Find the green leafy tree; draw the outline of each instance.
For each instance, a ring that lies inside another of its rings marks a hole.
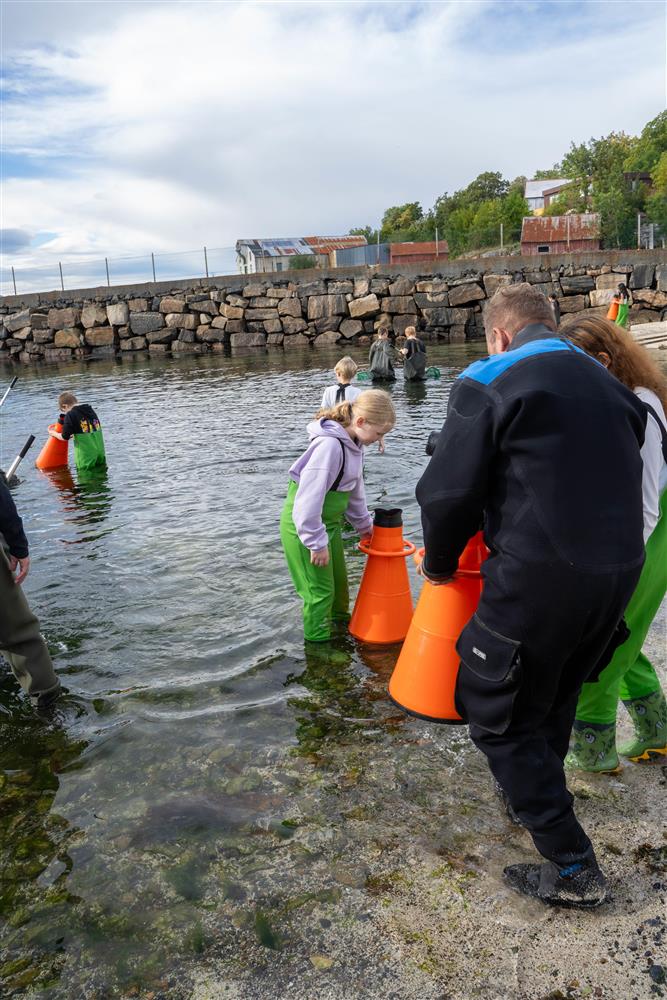
[[[503,197],[508,192],[509,182],[503,179],[501,173],[488,171],[480,174],[461,193],[463,202],[467,204],[477,204]]]
[[[368,244],[375,243],[377,242],[378,230],[373,228],[369,225],[362,227],[354,228],[349,231],[349,235],[353,235],[364,236]]]
[[[381,242],[398,242],[399,238],[405,238],[404,234],[418,230],[419,224],[423,218],[423,211],[419,201],[389,208],[384,213],[381,224],[380,235]],[[408,235],[408,239],[415,238]]]
[[[317,267],[317,259],[315,255],[309,254],[301,254],[289,258],[289,268],[292,270],[303,270]]]
[[[653,119],[646,124],[639,137],[635,142],[625,161],[624,169],[629,172],[641,171],[652,172],[659,162],[662,156],[667,150],[667,111],[663,111]]]
[[[633,241],[636,222],[636,214],[631,202],[628,197],[627,190],[623,188],[613,188],[595,195],[595,206],[601,217],[601,235],[602,243],[605,248],[619,248],[631,246]]]
[[[652,172],[653,194],[646,200],[646,210],[649,220],[659,225],[664,237],[667,236],[667,151],[664,151]]]

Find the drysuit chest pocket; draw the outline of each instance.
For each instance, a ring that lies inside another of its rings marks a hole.
[[[468,723],[498,734],[505,732],[511,721],[514,702],[520,686],[522,672],[519,642],[490,629],[475,614],[463,630],[456,644],[456,649],[461,659],[456,688],[456,700],[457,710]]]

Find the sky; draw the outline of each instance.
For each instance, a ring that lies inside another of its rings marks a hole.
[[[439,195],[464,186],[484,170],[501,171],[508,179],[554,165],[571,145],[616,130],[635,134],[665,106],[665,3],[475,1],[422,3],[266,2],[79,2],[2,0],[2,263],[18,268],[74,259],[116,257],[233,246],[237,238],[343,234],[354,226],[378,223],[386,207],[418,199],[426,211]]]

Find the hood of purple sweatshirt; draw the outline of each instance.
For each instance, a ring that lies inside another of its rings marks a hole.
[[[293,509],[293,519],[300,539],[308,548],[319,549],[327,545],[327,535],[322,519],[322,510],[325,497],[341,470],[344,453],[345,461],[343,475],[338,487],[339,491],[350,493],[346,519],[363,535],[372,529],[372,518],[367,508],[363,484],[363,447],[356,443],[338,422],[326,419],[311,421],[308,427],[310,445],[291,467],[289,471],[290,478],[298,484],[298,490]]]
[[[326,419],[312,420],[307,426],[310,445],[289,469],[289,476],[298,483],[302,472],[307,465],[311,469],[326,469],[330,474],[329,487],[340,471],[342,461],[342,452],[339,441],[345,449],[345,470],[338,490],[349,491],[362,473],[363,467],[363,447],[354,441],[339,422]]]

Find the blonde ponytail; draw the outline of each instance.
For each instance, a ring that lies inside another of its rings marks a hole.
[[[396,413],[390,395],[382,390],[371,389],[364,391],[352,402],[343,402],[331,408],[322,409],[315,415],[315,419],[324,419],[333,420],[339,423],[344,427],[348,427],[356,417],[361,417],[373,426],[393,427],[396,420]]]

